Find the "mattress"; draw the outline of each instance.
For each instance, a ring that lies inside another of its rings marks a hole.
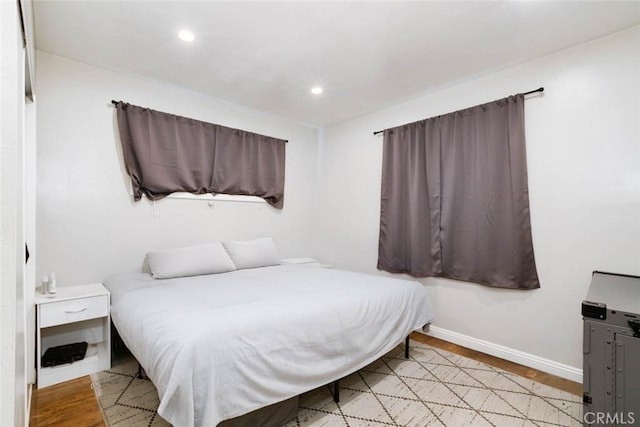
[[[123,340],[156,386],[160,397],[159,414],[174,426],[214,426],[223,421],[290,398],[343,377],[365,366],[388,352],[410,333],[431,322],[434,316],[424,286],[416,281],[301,265],[279,265],[219,274],[158,280],[145,273],[126,274],[110,278],[104,285],[110,290],[112,319]]]

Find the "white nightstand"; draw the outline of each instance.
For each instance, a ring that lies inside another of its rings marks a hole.
[[[55,297],[49,298],[37,291],[35,299],[37,318],[36,326],[37,330],[37,386],[41,388],[110,368],[110,293],[101,283],[75,286],[59,286]],[[72,363],[48,367],[41,367],[41,359],[47,348],[84,341],[89,344],[84,359]]]

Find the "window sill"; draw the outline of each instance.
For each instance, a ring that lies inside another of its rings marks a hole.
[[[216,201],[231,202],[258,203],[267,203],[264,199],[256,196],[236,195],[219,194],[215,195],[209,194],[202,194],[198,195],[189,193],[180,192],[178,193],[174,193],[166,197],[169,199],[178,199],[199,200],[213,202],[211,201],[218,202]]]

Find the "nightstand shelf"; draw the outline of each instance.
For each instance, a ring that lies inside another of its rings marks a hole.
[[[55,297],[49,298],[41,294],[36,295],[37,328],[37,386],[41,388],[110,368],[110,296],[107,290],[100,284],[92,284],[76,286],[60,287]],[[71,363],[48,367],[43,367],[41,363],[43,354],[48,348],[85,341],[89,344],[85,356],[82,360]]]

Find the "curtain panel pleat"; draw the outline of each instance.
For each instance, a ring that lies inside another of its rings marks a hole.
[[[532,242],[529,208],[524,127],[524,96],[516,95],[511,97],[456,112],[385,130],[384,135],[378,268],[389,272],[410,274],[417,277],[436,276],[507,288],[530,289],[539,287]]]
[[[241,130],[226,127],[157,111],[121,102],[116,105],[118,126],[126,170],[131,179],[134,197],[137,202],[144,195],[153,201],[163,198],[174,192],[186,192],[196,194],[222,194],[259,196],[276,208],[283,208],[285,169],[285,147],[286,141]]]

